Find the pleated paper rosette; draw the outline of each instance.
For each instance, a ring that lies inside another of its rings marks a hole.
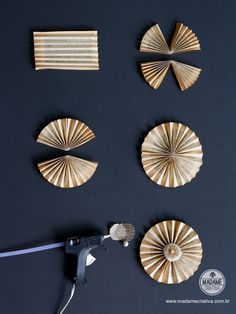
[[[153,226],[145,235],[140,246],[140,256],[142,265],[145,271],[150,277],[156,281],[167,284],[177,284],[190,278],[198,268],[201,262],[202,256],[202,245],[198,235],[190,226],[182,222],[174,220],[167,220],[159,223]]]
[[[192,130],[183,124],[174,122],[168,122],[157,126],[150,131],[144,140],[141,149],[141,158],[144,170],[151,180],[162,186],[169,187],[176,187],[181,186],[191,181],[199,171],[202,164],[202,158],[203,156],[202,147],[198,138]]]

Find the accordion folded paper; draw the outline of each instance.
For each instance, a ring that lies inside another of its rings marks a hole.
[[[97,31],[55,31],[51,32],[33,32],[34,42],[35,70],[50,69],[79,70],[99,70],[98,43],[98,38]]]
[[[145,235],[141,243],[140,250],[140,256],[142,265],[147,274],[153,279],[159,282],[167,284],[177,284],[187,279],[194,274],[194,273],[198,268],[201,262],[202,256],[202,245],[197,233],[189,226],[182,222],[174,220],[167,220],[159,223],[153,226]]]
[[[52,122],[42,129],[37,139],[37,142],[63,150],[68,151],[82,145],[91,140],[95,138],[93,131],[89,127],[79,120],[67,118],[62,118],[64,119],[59,119]]]
[[[171,43],[169,47],[166,41],[158,24],[155,25],[148,30],[143,37],[141,42],[140,49],[141,52],[152,53],[156,53],[170,55],[178,53],[184,53],[192,51],[201,50],[199,41],[196,35],[186,26],[181,23],[177,23],[176,27]],[[182,91],[184,91],[191,87],[197,80],[200,74],[201,69],[182,63],[172,60],[165,61],[141,63],[142,72],[144,77],[151,87],[155,89],[159,88],[170,66],[171,65],[177,80]]]
[[[71,188],[79,186],[87,182],[92,177],[96,170],[98,163],[68,155],[38,163],[39,170],[45,179],[52,184],[58,187],[65,188]],[[64,118],[53,121],[43,128],[38,137],[36,142],[59,149],[66,151],[76,148],[90,141],[96,137],[93,132],[89,127],[79,120],[68,118]]]
[[[98,164],[97,162],[93,162],[72,156],[68,155],[65,156],[46,161],[38,163],[38,167],[41,173],[46,180],[52,184],[58,187],[65,188],[71,188],[79,186],[83,184],[89,180],[93,175],[96,170]]]
[[[181,186],[191,181],[199,171],[202,164],[202,155],[203,157],[202,147],[198,138],[195,133],[186,126],[180,123],[168,122],[157,126],[150,131],[144,140],[141,149],[141,158],[144,170],[151,180],[162,186],[169,187],[176,187]]]
[[[168,54],[183,53],[191,51],[200,50],[200,44],[198,39],[196,35],[186,26],[181,23],[177,23],[176,28],[171,42],[170,49],[164,37],[158,24],[155,25],[148,30],[143,37],[140,47],[140,51],[143,52],[157,53],[164,54]]]
[[[158,89],[167,73],[170,66],[171,65],[176,78],[182,91],[184,91],[191,87],[197,80],[200,75],[201,69],[185,64],[171,60],[166,61],[161,61],[142,63],[141,66],[142,72],[145,79],[149,84],[149,85],[155,89]]]

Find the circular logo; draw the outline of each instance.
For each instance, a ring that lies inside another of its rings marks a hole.
[[[226,284],[226,281],[224,275],[219,271],[215,269],[209,269],[202,273],[199,280],[199,285],[201,290],[206,294],[212,296],[220,294],[224,289]]]

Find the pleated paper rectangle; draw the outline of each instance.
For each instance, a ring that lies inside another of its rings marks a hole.
[[[98,43],[98,38],[97,31],[55,31],[50,32],[33,32],[34,40],[35,70],[50,69],[79,70],[99,70]]]

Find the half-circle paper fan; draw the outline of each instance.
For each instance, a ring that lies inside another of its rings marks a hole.
[[[186,26],[181,23],[177,23],[175,31],[173,36],[172,39],[170,47],[170,52],[171,54],[178,53],[183,53],[191,51],[200,50],[201,50],[199,41],[197,37],[193,32],[193,31]]]
[[[202,147],[196,134],[186,126],[180,123],[168,122],[155,127],[148,134],[144,140],[141,150],[141,157],[144,170],[151,180],[162,186],[169,187],[176,187],[181,186],[191,181],[199,171],[202,164],[202,155],[203,157]]]
[[[140,49],[141,52],[159,53],[162,54],[169,54],[170,52],[169,48],[164,37],[158,24],[156,24],[147,31],[143,37],[141,42]]]
[[[184,91],[191,87],[197,80],[200,74],[201,70],[202,69],[198,68],[188,65],[178,62],[172,60],[171,63],[173,70],[180,87],[182,91]]]
[[[155,89],[157,89],[160,85],[165,77],[170,65],[170,61],[159,61],[155,62],[151,62],[143,63],[141,65],[142,72],[144,77],[149,84],[149,85]]]
[[[89,141],[96,137],[95,136],[91,129],[83,123],[78,120],[67,118],[62,118],[64,119],[59,119],[52,122],[47,125],[40,133],[37,139],[37,142],[56,148],[61,149],[67,151],[84,144]]]
[[[98,163],[89,161],[75,157],[67,155],[65,156],[38,163],[39,170],[45,179],[52,184],[58,187],[65,188],[71,188],[79,186],[86,182],[92,177],[96,170]]]
[[[159,282],[169,284],[177,284],[187,279],[194,274],[194,273],[198,268],[201,262],[202,256],[202,245],[197,233],[189,226],[180,221],[172,220],[164,221],[153,226],[145,235],[141,243],[140,250],[140,254],[141,262],[144,268],[144,269],[151,278]]]

